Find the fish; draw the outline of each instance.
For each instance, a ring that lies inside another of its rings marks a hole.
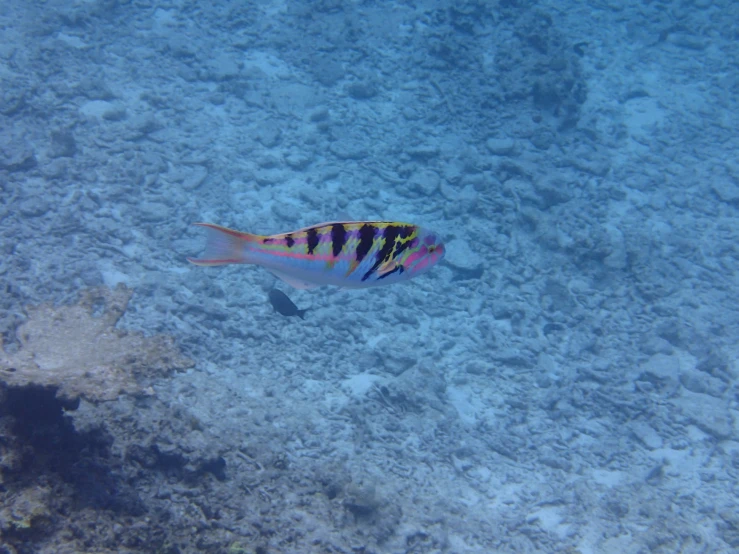
[[[201,258],[186,258],[190,263],[200,266],[219,266],[231,264],[251,264],[264,267],[284,282],[297,289],[308,289],[328,285],[351,289],[372,287],[407,281],[428,271],[443,259],[445,252],[444,244],[436,233],[413,224],[388,221],[339,221],[322,223],[286,233],[271,235],[260,235],[242,232],[210,223],[193,223],[207,230],[205,250]]]
[[[277,289],[271,289],[268,296],[271,304],[276,312],[284,316],[297,316],[301,319],[304,319],[304,315],[307,309],[299,309],[285,293]]]

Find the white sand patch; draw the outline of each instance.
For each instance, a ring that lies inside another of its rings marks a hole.
[[[132,285],[132,281],[131,277],[115,268],[109,265],[107,268],[101,268],[101,274],[104,284],[111,289],[120,283],[130,286]]]
[[[65,34],[60,32],[56,38],[63,43],[73,48],[80,49],[89,48],[88,44],[86,43],[78,37],[70,35]]]
[[[626,481],[624,474],[620,471],[615,471],[599,469],[593,469],[591,473],[592,478],[595,483],[609,487],[615,487],[620,485]]]
[[[531,513],[528,518],[528,522],[537,522],[544,530],[558,535],[562,540],[569,535],[570,525],[563,522],[562,511],[560,507],[552,506],[544,506]]]
[[[458,387],[451,386],[446,388],[446,394],[449,402],[457,411],[462,422],[468,425],[473,425],[477,422],[476,412],[483,407],[478,405],[480,401],[473,398],[465,389]]]
[[[178,25],[178,19],[174,12],[170,10],[159,8],[157,8],[153,16],[154,29],[158,31],[168,31]]]
[[[344,380],[341,386],[345,390],[352,396],[356,398],[360,398],[366,395],[369,390],[380,380],[380,377],[376,375],[365,373],[361,373]]]
[[[246,73],[250,70],[258,70],[270,77],[279,78],[284,78],[289,76],[293,73],[289,65],[282,60],[270,53],[257,51],[251,51],[246,54],[242,60]]]
[[[304,379],[302,386],[302,392],[308,397],[321,397],[324,395],[325,387],[325,383],[317,380],[311,379]]]
[[[646,97],[629,100],[625,106],[625,123],[631,135],[641,137],[651,135],[653,127],[661,122],[665,118],[665,113],[655,98]]]
[[[79,109],[80,113],[86,117],[96,119],[94,118],[100,119],[104,118],[106,114],[110,114],[120,109],[113,103],[101,100],[93,100],[83,104]]]

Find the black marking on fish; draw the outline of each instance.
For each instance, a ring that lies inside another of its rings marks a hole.
[[[304,320],[304,315],[307,309],[298,309],[297,307],[285,293],[277,289],[272,289],[269,293],[269,300],[275,311],[280,314],[287,317],[292,316],[297,316]]]
[[[274,239],[272,238],[267,237],[262,240],[263,244],[268,244],[272,243]]]
[[[360,263],[372,249],[377,230],[377,228],[370,224],[364,224],[359,230],[359,241],[356,248],[356,259],[357,263]]]
[[[392,253],[391,256],[393,260],[397,260],[404,251],[411,247],[416,247],[419,241],[418,238],[410,238],[417,230],[417,226],[407,225],[400,228],[399,239],[396,239],[396,247]]]
[[[416,231],[416,227],[412,225],[404,225],[400,227],[398,227],[399,231],[399,236],[404,239],[409,237]]]
[[[318,233],[316,228],[311,228],[306,231],[307,241],[307,254],[313,255],[315,250],[319,243],[319,238]]]
[[[383,245],[377,255],[375,270],[382,263],[390,260],[396,245],[396,243],[401,232],[402,227],[393,226],[389,226],[384,229],[383,237],[385,240]]]
[[[295,241],[291,234],[287,234],[286,236],[285,234],[285,243],[288,248],[292,248],[293,244],[294,246]]]
[[[335,258],[339,256],[346,242],[346,230],[343,224],[338,223],[331,226],[332,253]]]
[[[389,261],[391,258],[399,232],[399,227],[390,225],[384,229],[383,235],[384,241],[382,248],[377,252],[374,264],[363,276],[361,280],[365,281],[385,262]]]
[[[404,272],[404,268],[402,265],[398,265],[393,269],[383,274],[378,277],[378,280],[383,279],[397,272],[397,273],[401,274]]]

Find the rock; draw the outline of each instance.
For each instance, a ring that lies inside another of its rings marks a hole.
[[[329,149],[337,158],[344,160],[350,159],[357,160],[367,157],[368,153],[364,143],[357,139],[351,138],[344,138],[346,139],[336,140],[330,144]]]
[[[0,92],[0,114],[7,116],[12,116],[19,112],[26,104],[26,90],[27,84],[21,80],[15,80],[6,75],[3,75],[3,86]]]
[[[39,196],[35,198],[27,198],[20,201],[17,208],[19,213],[23,216],[28,218],[35,217],[39,217],[47,213],[50,208],[50,203],[44,196]]]
[[[467,272],[476,271],[481,267],[482,263],[479,256],[473,252],[468,243],[462,239],[454,239],[445,244],[446,252],[445,261],[455,269]]]
[[[680,372],[679,381],[684,388],[692,392],[706,394],[718,398],[722,397],[726,389],[726,384],[722,381],[703,372],[690,368],[686,368]]]
[[[52,158],[65,157],[71,157],[75,155],[77,148],[75,139],[71,131],[65,129],[61,130],[52,131],[51,136],[51,149],[50,154]]]
[[[125,114],[125,109],[117,104],[103,100],[91,100],[80,106],[79,110],[82,115],[88,118],[95,119],[119,120],[123,119],[117,115],[121,112]]]
[[[23,138],[14,134],[4,132],[0,134],[0,169],[4,169],[12,172],[28,170],[36,166],[37,161],[31,145]]]
[[[145,136],[161,129],[162,125],[158,121],[153,113],[143,113],[145,114],[140,114],[132,118],[130,122],[130,127],[137,132],[141,136]]]
[[[378,95],[378,87],[373,81],[365,81],[363,82],[355,82],[348,85],[347,90],[348,94],[353,98],[359,100],[366,100]]]
[[[35,486],[24,489],[19,493],[4,499],[4,505],[0,512],[0,530],[9,533],[15,533],[33,530],[38,532],[38,528],[48,526],[52,520],[52,514],[49,508],[52,491],[46,486]]]
[[[535,131],[529,139],[532,144],[539,150],[546,150],[550,148],[555,142],[556,138],[553,132],[547,129],[539,129]]]
[[[631,422],[630,429],[631,433],[647,448],[650,450],[654,450],[662,447],[663,443],[662,439],[658,433],[648,423],[640,421]]]
[[[712,191],[724,202],[731,204],[739,204],[739,186],[734,182],[723,179],[718,179],[712,183]]]
[[[535,366],[535,362],[529,353],[520,350],[516,348],[502,348],[495,351],[490,357],[494,360],[511,367],[526,368],[530,368]]]
[[[330,117],[330,113],[327,107],[319,107],[310,113],[309,120],[314,123],[318,123],[327,121]]]
[[[547,179],[535,180],[533,184],[535,192],[541,198],[540,207],[544,210],[560,204],[568,202],[572,197],[571,193],[567,190],[567,184],[559,180]]]
[[[187,191],[191,191],[199,187],[208,176],[208,170],[204,166],[198,165],[193,165],[189,170],[182,182],[183,189]]]
[[[330,87],[334,85],[344,77],[344,69],[340,62],[323,58],[317,61],[314,66],[313,73],[318,82],[327,87]]]
[[[437,157],[439,154],[439,150],[438,146],[429,144],[430,145],[419,145],[406,148],[406,153],[412,158],[424,160],[428,160]]]
[[[415,193],[420,196],[425,197],[430,197],[438,190],[440,182],[439,176],[436,172],[429,170],[422,170],[413,173],[408,181],[407,186],[408,190]]]
[[[281,131],[277,122],[267,121],[269,122],[264,122],[257,132],[257,136],[256,137],[259,142],[266,147],[270,148],[278,145],[281,139]]]
[[[572,166],[584,172],[595,176],[602,177],[606,175],[610,169],[610,161],[605,155],[598,151],[585,147],[575,148],[571,156],[566,159]]]
[[[625,268],[628,262],[624,235],[615,225],[607,224],[603,227],[608,237],[609,247],[609,253],[604,260],[604,265],[612,269],[621,270]]]
[[[314,158],[303,152],[293,152],[285,156],[285,163],[293,169],[298,170],[303,170],[307,168],[310,164]]]
[[[146,201],[139,204],[138,215],[142,221],[151,222],[159,222],[164,221],[169,217],[170,211],[168,206],[159,202],[150,202]]]
[[[516,144],[514,140],[509,138],[500,139],[496,138],[491,138],[487,140],[486,145],[488,149],[492,154],[500,156],[508,156],[513,155],[516,151]]]
[[[38,217],[47,213],[52,205],[53,197],[49,195],[48,184],[44,179],[38,178],[29,178],[24,180],[24,182],[17,207],[18,212],[25,217]]]
[[[240,68],[238,63],[234,58],[227,54],[221,54],[210,62],[207,69],[208,77],[215,81],[223,81],[235,78],[240,74]]]
[[[702,51],[706,49],[709,43],[701,37],[697,35],[685,32],[672,32],[667,35],[667,42],[668,42],[682,48],[697,51]]]
[[[677,356],[673,356],[660,353],[651,357],[647,362],[642,365],[642,372],[647,374],[648,380],[665,381],[676,381],[679,374],[680,364],[680,360]]]
[[[733,421],[729,408],[724,402],[718,401],[714,397],[700,393],[695,393],[684,390],[679,398],[672,400],[673,404],[680,409],[688,421],[704,432],[718,440],[727,440],[733,435]]]

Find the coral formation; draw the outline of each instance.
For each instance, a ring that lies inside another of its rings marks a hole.
[[[0,510],[0,529],[3,533],[23,531],[43,526],[50,518],[48,506],[51,491],[46,487],[28,487],[17,494],[3,495],[3,506]]]
[[[31,544],[34,552],[43,552],[42,542],[49,539],[51,551],[57,552],[61,539],[55,535],[69,510],[74,510],[75,526],[94,525],[106,513],[111,520],[124,514],[128,517],[142,517],[148,512],[145,503],[125,479],[126,466],[112,452],[113,438],[100,424],[77,429],[69,411],[78,409],[80,398],[90,402],[87,407],[108,405],[122,394],[137,395],[146,393],[147,379],[166,375],[172,371],[191,367],[193,363],[181,355],[170,336],[145,337],[142,333],[116,329],[134,291],[120,285],[115,289],[97,288],[84,291],[77,304],[63,306],[43,305],[25,308],[27,319],[16,331],[18,344],[0,344],[0,507],[0,552],[31,552],[23,547]],[[225,480],[225,461],[219,457],[193,461],[180,455],[176,461],[195,478],[207,472]]]
[[[145,375],[149,377],[166,375],[172,371],[190,368],[194,363],[180,354],[172,339],[165,336],[146,337],[141,333],[116,329],[116,325],[125,312],[133,291],[120,283],[114,290],[101,287],[84,291],[78,304],[63,306],[43,305],[26,307],[27,321],[18,327],[17,336],[20,346],[16,353],[7,353],[0,337],[0,379],[12,387],[35,385],[56,388],[59,399],[73,401],[80,397],[93,402],[116,399],[121,393],[140,394],[146,391],[137,377]]]

